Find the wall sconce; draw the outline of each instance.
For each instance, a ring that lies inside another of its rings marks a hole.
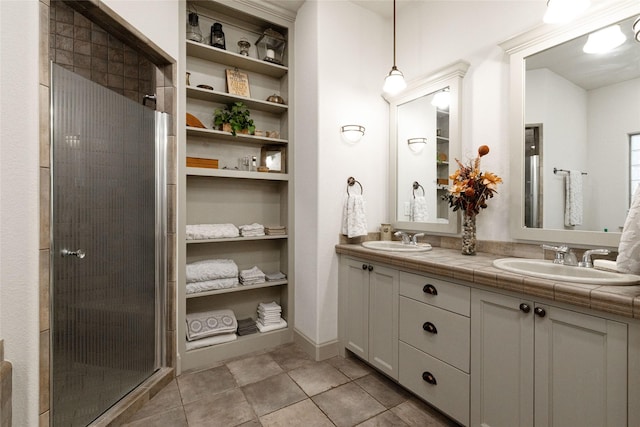
[[[640,15],[634,22],[632,28],[635,35],[635,40],[639,42],[640,42]]]
[[[591,54],[599,54],[608,52],[624,43],[626,39],[625,35],[623,34],[619,25],[614,25],[590,34],[583,48],[583,52]]]
[[[425,138],[411,138],[407,140],[408,146],[411,151],[415,153],[419,153],[423,150],[427,143],[427,139]]]
[[[547,9],[542,22],[549,24],[560,24],[570,22],[587,9],[590,5],[590,0],[547,0]]]
[[[358,125],[345,125],[341,127],[341,132],[344,138],[345,139],[350,142],[357,142],[361,139],[365,132],[365,127]]]

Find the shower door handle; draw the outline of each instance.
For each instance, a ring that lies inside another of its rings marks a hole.
[[[85,258],[86,253],[81,249],[75,250],[77,251],[71,251],[67,249],[63,249],[61,252],[62,257],[75,256],[81,259]]]

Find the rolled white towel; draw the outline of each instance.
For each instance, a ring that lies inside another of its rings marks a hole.
[[[199,282],[227,278],[238,278],[238,268],[235,262],[229,259],[208,259],[187,264],[186,269],[186,279],[187,283]]]
[[[239,229],[233,224],[195,224],[186,226],[186,238],[189,240],[210,239],[239,237]]]

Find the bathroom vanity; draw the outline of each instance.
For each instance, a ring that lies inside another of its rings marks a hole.
[[[640,318],[640,286],[606,286],[552,281],[514,274],[497,269],[491,263],[500,256],[485,253],[471,258],[455,250],[439,248],[421,253],[384,252],[347,244],[335,246],[340,258],[339,311],[340,352],[354,354],[463,425],[472,426],[631,426],[640,425],[640,409],[634,404],[640,397]]]

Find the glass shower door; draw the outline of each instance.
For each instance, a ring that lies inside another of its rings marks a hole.
[[[52,70],[52,125],[51,300],[51,420],[54,426],[86,426],[152,374],[157,367],[156,319],[156,184],[154,126],[154,111],[54,64]]]

